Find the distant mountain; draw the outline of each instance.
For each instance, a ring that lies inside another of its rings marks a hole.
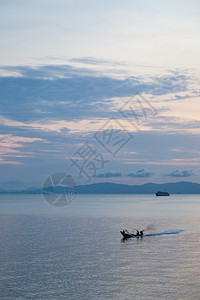
[[[170,193],[175,194],[179,193],[184,194],[200,194],[200,184],[196,183],[186,182],[178,182],[174,183],[158,184],[153,183],[149,183],[141,185],[132,185],[134,186],[122,184],[108,183],[99,183],[88,185],[82,185],[78,187],[78,192],[81,194],[154,194],[158,191],[167,191]]]
[[[98,183],[87,185],[81,185],[77,187],[79,194],[154,194],[158,191],[167,191],[172,194],[178,194],[176,193],[187,194],[200,194],[200,184],[196,183],[188,182],[183,182],[169,183],[161,184],[149,183],[141,185],[130,185],[111,183],[105,182],[107,183]],[[25,194],[30,193],[34,193],[38,194],[42,193],[42,188],[28,188],[30,189],[22,190],[8,191],[0,190],[0,193],[21,193]],[[63,187],[54,187],[54,192],[59,194],[64,192]]]

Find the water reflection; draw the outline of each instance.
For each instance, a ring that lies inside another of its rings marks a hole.
[[[2,206],[0,222],[0,238],[1,242],[0,255],[0,261],[2,274],[0,278],[1,289],[0,294],[0,299],[74,299],[79,300],[96,299],[152,299],[156,300],[165,299],[199,299],[200,257],[200,246],[199,231],[200,225],[199,214],[195,220],[194,214],[185,218],[185,206],[190,207],[192,198],[188,198],[182,209],[178,204],[179,217],[167,214],[165,210],[156,215],[152,208],[152,204],[147,195],[143,196],[144,200],[139,203],[138,198],[123,195],[123,202],[118,201],[119,210],[115,210],[116,206],[115,199],[110,201],[108,195],[104,203],[104,196],[94,196],[93,200],[87,201],[87,196],[84,195],[78,209],[78,201],[74,201],[65,211],[52,213],[48,206],[44,207],[39,206],[40,202],[29,200],[23,196],[6,201]],[[155,224],[154,232],[151,228],[146,236],[127,239],[122,239],[118,228],[134,228],[135,223],[140,228],[144,228],[144,224]],[[136,214],[135,210],[142,206],[141,212],[150,211],[146,217]],[[175,210],[176,205],[172,197],[167,210]],[[108,206],[113,210],[112,216],[106,215]],[[181,230],[166,230],[170,228],[185,228],[184,234]],[[199,203],[194,204],[194,213],[199,210]],[[127,212],[126,217],[122,212],[125,205]],[[76,209],[72,215],[73,204]],[[42,215],[47,207],[48,211]],[[160,207],[164,204],[161,200]],[[135,207],[134,198],[137,202]]]

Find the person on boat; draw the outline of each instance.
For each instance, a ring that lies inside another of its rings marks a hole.
[[[140,236],[143,236],[144,232],[143,234],[143,230],[140,231]]]
[[[139,236],[140,234],[138,230],[137,229],[136,235]]]

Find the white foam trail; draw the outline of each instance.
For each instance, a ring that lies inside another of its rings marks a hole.
[[[174,234],[178,234],[184,231],[185,230],[166,230],[166,231],[158,233],[154,233],[144,234],[144,236],[158,236],[167,235]]]

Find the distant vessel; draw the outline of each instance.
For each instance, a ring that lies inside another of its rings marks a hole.
[[[143,230],[139,232],[138,230],[137,234],[131,233],[130,233],[126,230],[120,231],[121,235],[122,234],[124,239],[130,238],[137,237],[137,238],[145,236],[144,235],[144,230]]]
[[[169,196],[171,195],[167,192],[158,191],[156,194],[156,196]]]

